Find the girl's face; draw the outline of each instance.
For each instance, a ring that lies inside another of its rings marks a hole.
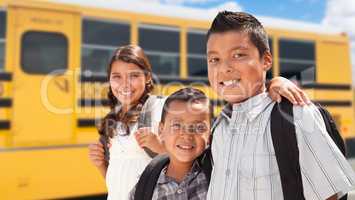
[[[144,92],[146,84],[148,80],[143,70],[136,65],[132,63],[127,63],[123,61],[118,60],[113,63],[111,67],[110,80],[110,85],[113,93],[116,98],[121,102],[123,106],[127,106],[134,105],[140,99]]]

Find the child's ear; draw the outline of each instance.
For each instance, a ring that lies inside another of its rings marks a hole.
[[[263,68],[265,71],[269,70],[272,66],[272,60],[273,62],[272,57],[272,56],[270,52],[268,51],[267,50],[264,54],[262,60],[263,58]]]

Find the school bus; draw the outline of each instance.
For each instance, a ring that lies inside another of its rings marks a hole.
[[[138,44],[144,48],[153,66],[157,94],[166,95],[185,85],[193,85],[203,89],[211,98],[212,102],[220,102],[212,91],[208,88],[205,49],[205,34],[214,15],[204,11],[174,7],[135,3],[124,4],[101,1],[61,0],[45,1],[23,0],[0,0],[0,199],[51,199],[88,196],[106,193],[104,180],[90,163],[87,154],[87,145],[96,140],[98,136],[94,123],[108,112],[106,96],[107,84],[105,73],[108,61],[114,49],[121,45],[130,44]],[[335,119],[348,145],[349,159],[355,155],[354,109],[351,82],[351,71],[348,35],[324,26],[286,20],[262,18],[262,22],[266,25],[274,62],[273,67],[268,74],[268,78],[280,75],[297,81],[314,100],[327,107]]]

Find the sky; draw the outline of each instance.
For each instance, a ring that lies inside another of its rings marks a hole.
[[[334,26],[347,33],[351,40],[351,48],[353,71],[353,84],[355,87],[355,0],[282,0],[284,1],[276,0],[140,0],[146,2],[154,2],[171,5],[177,5],[196,8],[211,9],[225,9],[237,11],[245,11],[258,16],[266,16],[304,21],[309,22]]]

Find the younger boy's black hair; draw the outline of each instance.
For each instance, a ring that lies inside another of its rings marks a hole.
[[[226,32],[231,31],[245,32],[249,34],[250,39],[252,43],[256,46],[261,58],[265,52],[270,51],[267,34],[264,28],[260,22],[256,18],[250,14],[243,12],[237,12],[223,11],[218,13],[218,14],[214,19],[210,28],[207,33],[207,41],[212,33],[222,33]]]
[[[205,93],[200,90],[195,88],[187,87],[188,88],[183,88],[171,94],[166,100],[163,106],[163,108],[161,118],[161,123],[164,123],[169,107],[170,104],[174,101],[175,101],[189,102],[194,103],[196,100],[197,102],[204,101],[208,102],[209,106],[209,111],[211,115],[211,120],[212,122],[213,113],[213,109],[212,105],[209,101],[209,99],[205,94]]]

